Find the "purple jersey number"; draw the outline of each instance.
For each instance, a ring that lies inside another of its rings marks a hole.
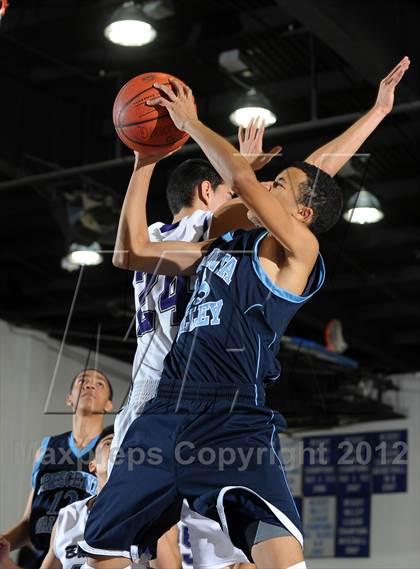
[[[190,279],[179,276],[165,276],[163,290],[158,299],[157,306],[160,314],[171,310],[171,325],[178,326],[183,318],[187,304],[192,293],[190,289]],[[137,314],[137,336],[139,337],[154,330],[156,323],[156,310],[142,310],[147,296],[158,281],[158,275],[140,272],[136,272],[136,284],[144,283],[144,287],[138,296],[139,306]]]

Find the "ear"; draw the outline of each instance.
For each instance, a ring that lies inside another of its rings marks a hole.
[[[199,184],[197,188],[198,199],[205,205],[206,205],[208,208],[211,197],[213,190],[211,185],[209,181],[205,180]]]
[[[300,204],[299,207],[297,214],[297,218],[301,221],[307,225],[309,225],[312,221],[314,216],[314,212],[312,208],[304,206]]]
[[[105,406],[104,411],[107,413],[111,412],[113,409],[113,404],[111,400],[108,400]]]
[[[66,405],[70,407],[73,407],[73,400],[71,394],[67,394],[66,397]]]
[[[88,465],[89,472],[92,474],[96,474],[96,461],[95,459],[91,461],[90,461]]]

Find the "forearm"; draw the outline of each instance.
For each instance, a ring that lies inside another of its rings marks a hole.
[[[0,569],[21,569],[21,567],[17,565],[12,561],[10,557],[7,558],[3,560],[0,560]]]
[[[149,242],[147,217],[146,212],[146,203],[151,179],[155,164],[141,166],[136,159],[133,173],[130,180],[122,208],[119,223],[113,257],[113,262],[115,266],[128,269],[130,266],[130,256],[141,250],[145,243]]]
[[[330,176],[334,176],[344,165],[359,149],[365,141],[372,133],[387,115],[382,110],[378,109],[374,106],[364,115],[342,134],[314,152],[305,160],[327,172]]]
[[[10,544],[11,551],[18,549],[29,543],[29,521],[23,518],[17,525],[10,529],[7,533],[3,534],[6,539]]]
[[[211,221],[209,234],[210,238],[216,238],[224,234],[224,233],[238,229],[250,229],[254,227],[247,217],[248,210],[240,198],[234,198],[216,210]]]
[[[185,129],[201,148],[206,155],[208,159],[227,185],[234,187],[236,180],[246,172],[255,177],[255,175],[247,160],[241,155],[235,147],[222,137],[210,129],[197,119],[186,122]]]

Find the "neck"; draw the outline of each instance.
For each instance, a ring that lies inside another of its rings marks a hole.
[[[107,477],[98,476],[98,482],[97,491],[97,495],[101,492],[104,487],[106,482],[107,482]]]
[[[81,415],[77,412],[73,415],[72,428],[73,438],[75,443],[78,448],[84,448],[88,443],[102,432],[104,416],[103,414],[85,415]]]
[[[189,207],[185,207],[183,208],[176,214],[173,217],[172,223],[173,223],[177,222],[183,218],[191,215],[196,211],[200,209],[201,210],[207,210],[206,206],[202,206],[199,204]]]

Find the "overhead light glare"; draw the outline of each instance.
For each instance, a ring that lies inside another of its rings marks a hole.
[[[81,266],[95,266],[101,264],[103,261],[103,257],[100,253],[100,247],[99,243],[95,242],[88,246],[86,246],[73,243],[70,248],[68,255],[62,259],[61,265],[63,269],[70,271],[75,270]]]
[[[364,224],[369,224],[376,223],[383,219],[384,215],[379,200],[370,192],[364,189],[363,189],[356,193],[348,200],[343,217],[345,220],[351,223]]]
[[[114,12],[111,17],[110,22],[106,27],[104,31],[105,35],[112,43],[127,47],[137,47],[145,45],[151,42],[156,38],[157,32],[147,20],[141,7],[133,2],[130,1],[125,3]]]
[[[251,89],[245,96],[239,99],[235,109],[229,116],[231,122],[237,126],[241,126],[246,127],[253,118],[260,118],[264,120],[266,127],[274,124],[278,119],[271,109],[270,103],[264,95],[257,93],[255,89]]]

